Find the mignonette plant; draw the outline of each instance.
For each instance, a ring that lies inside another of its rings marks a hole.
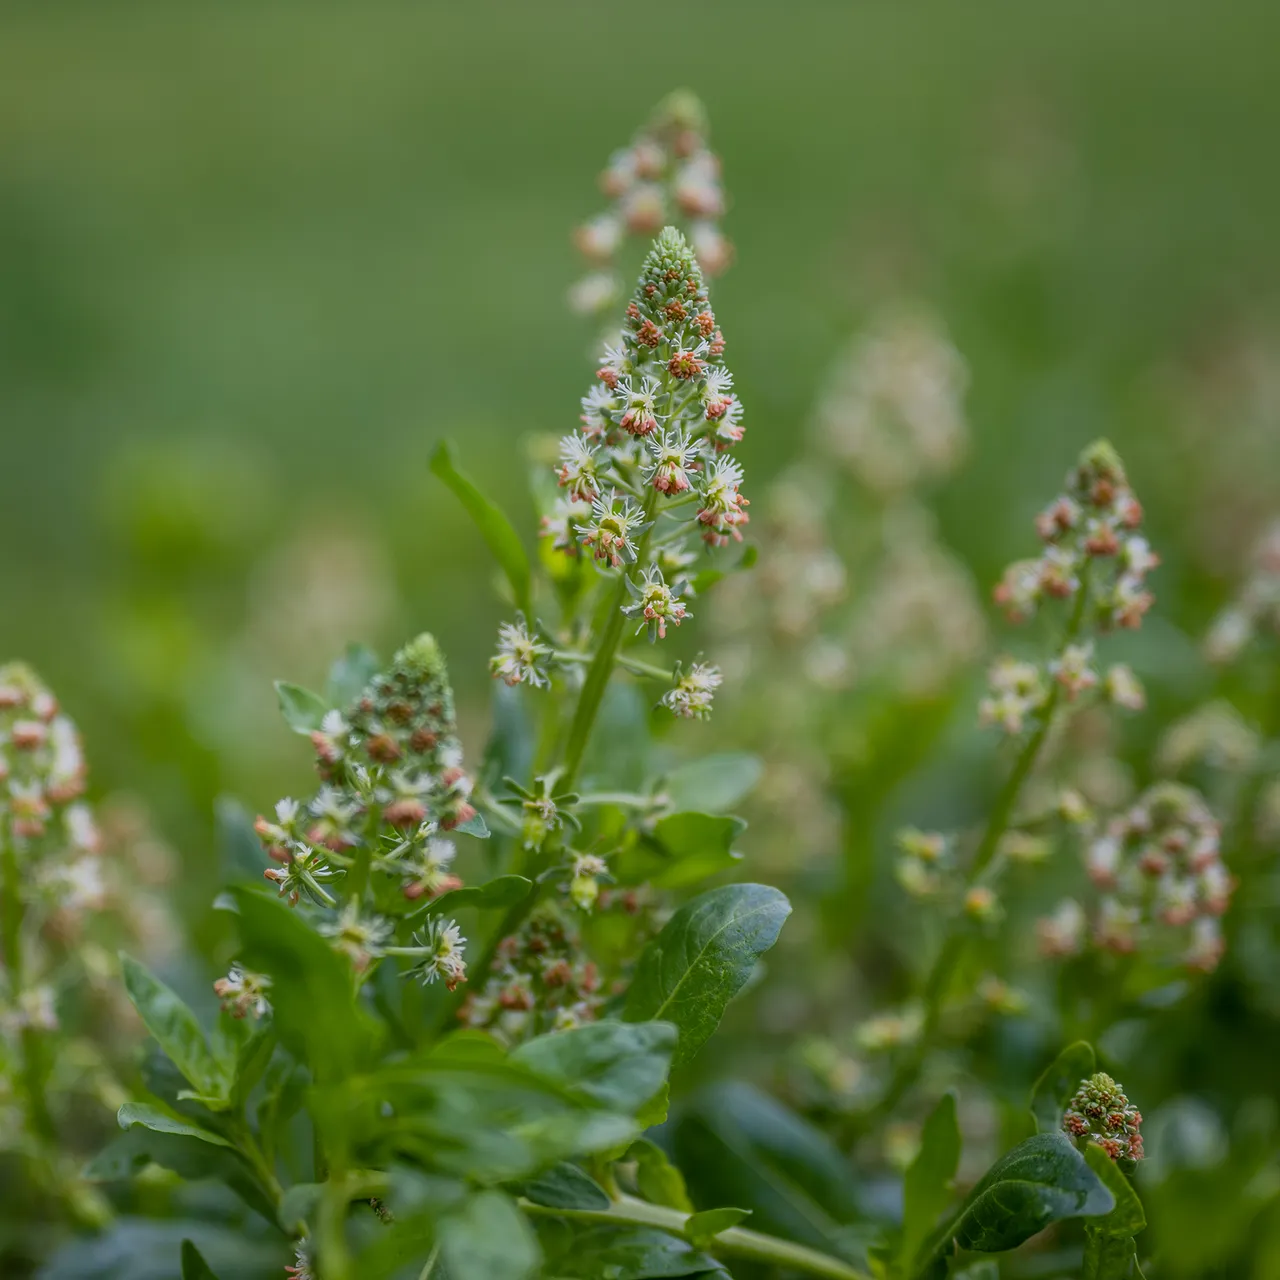
[[[4,876],[0,1089],[3,1140],[68,1216],[90,1229],[149,1196],[170,1196],[185,1218],[240,1222],[252,1257],[227,1251],[224,1231],[173,1237],[166,1273],[194,1280],[262,1273],[302,1280],[647,1280],[651,1277],[987,1280],[1033,1236],[1057,1249],[1038,1273],[1116,1280],[1139,1276],[1141,1113],[1083,1039],[1062,1050],[999,1131],[961,1142],[962,1052],[987,1020],[1026,1008],[1004,959],[1009,881],[1060,846],[1080,852],[1072,891],[1039,920],[1031,942],[1062,971],[1063,1028],[1105,1029],[1100,989],[1121,1003],[1220,962],[1236,875],[1225,866],[1217,802],[1175,775],[1203,750],[1204,731],[1174,727],[1165,778],[1106,810],[1076,774],[1071,735],[1087,713],[1142,710],[1144,691],[1129,666],[1103,660],[1112,632],[1138,628],[1154,601],[1146,580],[1157,565],[1125,467],[1109,443],[1090,444],[1036,524],[1040,554],[1011,565],[995,593],[1013,623],[1047,622],[1048,645],[995,660],[977,716],[1009,752],[1003,784],[977,833],[906,829],[895,856],[896,883],[928,934],[901,1002],[857,1022],[854,1101],[810,1120],[753,1086],[719,1080],[689,1096],[721,1018],[746,1016],[792,906],[780,890],[736,878],[745,823],[735,812],[760,782],[761,762],[739,749],[689,758],[687,742],[730,682],[714,657],[671,652],[753,568],[743,467],[744,415],[703,271],[727,265],[718,174],[700,105],[683,93],[668,100],[605,175],[618,209],[582,235],[609,259],[623,231],[656,235],[570,431],[533,485],[541,516],[536,555],[443,445],[430,466],[466,509],[502,571],[510,613],[495,638],[493,727],[481,758],[464,759],[446,656],[429,633],[407,641],[386,663],[357,645],[336,659],[323,694],[279,682],[280,712],[311,749],[319,782],[310,796],[276,798],[257,819],[230,802],[217,814],[228,884],[215,902],[235,943],[203,1016],[153,973],[142,936],[123,937],[122,983],[147,1033],[138,1098],[125,1101],[107,1063],[77,1075],[58,1021],[92,951],[81,942],[87,912],[112,913],[75,729],[25,667],[0,670],[0,863]],[[922,529],[907,490],[959,456],[961,365],[935,330],[915,323],[856,352],[820,418],[899,529]],[[84,1089],[118,1106],[119,1134],[84,1168],[66,1163],[59,1140]],[[1224,661],[1275,620],[1274,557],[1262,554],[1259,573],[1212,641]],[[776,562],[818,572],[817,594],[840,595],[842,560],[799,539]],[[814,601],[782,568],[767,599],[793,637],[810,635],[786,601]],[[949,671],[977,652],[981,622],[959,639],[935,616],[930,631]],[[965,579],[927,533],[914,546],[964,611]],[[1234,790],[1248,825],[1270,820],[1262,770]],[[921,663],[891,663],[892,642],[877,652],[919,694]],[[833,669],[829,642],[823,661],[795,666],[818,686]],[[690,238],[661,221],[673,205],[693,219]],[[903,396],[893,375],[902,354],[916,376]],[[866,1196],[857,1183],[867,1165],[886,1194]],[[882,444],[897,432],[915,436],[905,454]],[[882,1160],[906,1125],[907,1151]]]

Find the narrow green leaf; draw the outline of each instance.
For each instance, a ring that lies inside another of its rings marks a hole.
[[[122,952],[120,958],[126,991],[148,1030],[197,1092],[208,1097],[226,1099],[230,1081],[212,1053],[203,1031],[191,1010],[175,993],[158,979],[141,963]]]
[[[737,1225],[750,1216],[751,1210],[729,1207],[723,1207],[695,1213],[686,1221],[683,1234],[696,1248],[705,1248],[712,1244],[717,1235]]]
[[[1031,1110],[1040,1132],[1055,1132],[1060,1130],[1066,1105],[1084,1079],[1092,1075],[1096,1069],[1096,1060],[1093,1048],[1088,1042],[1078,1041],[1065,1048],[1037,1080],[1032,1093]]]
[[[437,1229],[442,1259],[450,1280],[526,1280],[534,1275],[540,1263],[540,1251],[530,1228],[510,1197],[498,1191],[485,1191],[469,1198],[460,1209],[441,1217]]]
[[[1042,1133],[1026,1140],[996,1162],[975,1187],[952,1219],[933,1238],[916,1276],[933,1280],[946,1274],[947,1261],[956,1248],[989,1253],[1010,1251],[1055,1221],[1077,1217],[1095,1217],[1110,1213],[1116,1200],[1073,1145],[1062,1133]]]
[[[345,709],[357,701],[380,669],[379,659],[373,651],[361,644],[351,644],[331,666],[326,685],[326,699],[330,707]]]
[[[710,755],[678,766],[667,775],[661,789],[674,811],[694,811],[713,814],[726,813],[752,791],[763,773],[763,762],[756,756],[748,753],[734,752]]]
[[[512,874],[500,876],[481,885],[468,886],[448,891],[424,905],[411,918],[443,913],[451,913],[465,907],[484,909],[503,908],[511,906],[527,897],[532,888],[532,881],[522,876]]]
[[[900,1258],[903,1269],[908,1270],[922,1244],[932,1231],[950,1196],[951,1185],[958,1167],[961,1151],[961,1137],[957,1123],[955,1097],[950,1093],[945,1093],[924,1124],[919,1152],[907,1170],[904,1179],[903,1231]]]
[[[691,1214],[693,1209],[682,1174],[669,1160],[665,1152],[653,1142],[646,1139],[639,1139],[631,1145],[623,1159],[636,1162],[636,1185],[642,1197],[651,1203],[661,1205]]]
[[[730,1000],[748,980],[760,955],[773,945],[791,908],[785,896],[773,887],[751,884],[738,884],[710,890],[680,907],[641,955],[627,999],[625,1017],[632,1022],[663,1019],[674,1022],[681,1032],[672,1065],[688,1062],[715,1030]]]
[[[457,469],[451,445],[443,440],[432,454],[430,470],[448,486],[466,509],[507,578],[517,607],[532,620],[531,571],[526,552],[512,524],[500,508],[485,496],[471,480]]]
[[[191,1240],[184,1239],[181,1246],[181,1280],[219,1280],[215,1275]]]
[[[288,725],[296,733],[307,735],[320,729],[323,718],[331,708],[325,699],[305,688],[285,681],[275,681],[281,714]]]
[[[136,1125],[154,1132],[192,1138],[210,1145],[234,1149],[231,1143],[219,1135],[189,1122],[170,1115],[148,1104],[136,1103],[125,1103],[118,1109],[117,1120],[121,1129],[128,1130]]]

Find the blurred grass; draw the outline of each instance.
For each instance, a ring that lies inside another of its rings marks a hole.
[[[883,298],[920,296],[941,311],[972,368],[973,462],[940,501],[944,530],[983,581],[1023,546],[1026,515],[1086,438],[1106,431],[1125,451],[1170,562],[1161,605],[1184,624],[1204,619],[1224,568],[1196,548],[1206,522],[1237,547],[1267,502],[1280,503],[1273,420],[1259,433],[1225,417],[1200,438],[1175,431],[1182,382],[1280,334],[1278,8],[1265,4],[699,4],[645,4],[11,4],[0,15],[0,648],[34,658],[87,727],[98,786],[140,786],[178,837],[207,822],[212,793],[236,785],[258,806],[305,767],[280,728],[265,752],[239,754],[190,711],[221,698],[210,674],[272,603],[260,561],[284,540],[348,529],[385,554],[398,605],[349,620],[350,637],[391,643],[407,627],[432,626],[452,653],[464,704],[484,694],[483,653],[501,610],[481,544],[425,468],[433,438],[454,435],[465,464],[530,527],[518,438],[568,429],[587,378],[589,331],[563,305],[576,266],[567,230],[598,207],[594,173],[666,90],[686,82],[707,98],[733,204],[727,225],[740,259],[715,292],[751,424],[745,451],[753,492],[797,447],[817,382],[844,337]],[[1251,488],[1212,487],[1219,463],[1197,451],[1251,450]],[[267,673],[314,679],[321,658],[299,645],[303,669]],[[307,627],[282,595],[276,630]]]

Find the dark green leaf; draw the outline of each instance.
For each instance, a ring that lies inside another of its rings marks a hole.
[[[380,665],[376,653],[361,644],[351,644],[331,666],[326,685],[326,699],[330,707],[345,709],[357,701],[378,672]]]
[[[692,1214],[685,1224],[684,1231],[686,1238],[698,1248],[704,1248],[710,1245],[719,1234],[737,1225],[750,1216],[751,1211],[732,1207],[723,1207]]]
[[[553,1208],[598,1210],[607,1209],[611,1202],[608,1195],[597,1182],[576,1165],[561,1161],[536,1178],[525,1183],[520,1189],[522,1195],[533,1203]]]
[[[185,1238],[182,1243],[181,1252],[182,1280],[217,1280],[217,1278],[191,1240]]]
[[[949,1198],[952,1181],[958,1168],[961,1150],[961,1138],[957,1122],[954,1094],[948,1093],[943,1095],[923,1127],[920,1151],[907,1170],[904,1180],[903,1234],[900,1255],[903,1268],[908,1269],[924,1241],[933,1230]]]
[[[650,839],[665,861],[646,877],[659,888],[678,888],[688,886],[733,866],[742,856],[732,850],[733,843],[746,827],[745,821],[735,817],[694,812],[675,813],[658,821]]]
[[[442,1256],[449,1280],[523,1280],[534,1275],[540,1261],[540,1249],[525,1220],[510,1197],[498,1191],[485,1191],[471,1197],[459,1209],[441,1217],[436,1227]]]
[[[740,801],[755,787],[763,772],[763,763],[758,757],[748,753],[734,752],[707,756],[681,765],[668,774],[661,789],[672,809],[678,812],[686,810],[717,814],[727,812]]]
[[[191,1010],[171,989],[154,977],[146,967],[126,954],[120,953],[122,973],[128,995],[151,1034],[202,1099],[226,1099],[230,1085],[227,1074],[214,1057],[204,1034]]]
[[[268,1020],[256,1027],[240,1046],[235,1059],[234,1076],[231,1098],[233,1106],[242,1106],[265,1071],[276,1045],[276,1036],[272,1023]]]
[[[667,1023],[649,1022],[640,1025],[606,1021],[537,1037],[512,1052],[510,1061],[523,1065],[542,1078],[567,1086],[572,1094],[615,1111],[632,1116],[657,1093],[665,1082],[676,1039],[676,1029]]]
[[[1092,1075],[1097,1070],[1094,1049],[1087,1041],[1078,1041],[1065,1048],[1038,1079],[1032,1093],[1031,1110],[1040,1132],[1054,1132],[1060,1130],[1066,1105],[1084,1079]]]
[[[231,797],[222,796],[215,803],[215,818],[217,842],[223,881],[248,880],[261,883],[263,870],[269,865],[261,842],[254,828],[253,820],[240,803]]]
[[[682,1174],[669,1160],[665,1152],[653,1142],[641,1138],[628,1149],[625,1159],[636,1162],[636,1185],[642,1197],[651,1203],[676,1209],[690,1214],[693,1210]]]
[[[652,1227],[618,1227],[604,1225],[574,1232],[570,1246],[563,1255],[550,1260],[548,1272],[568,1280],[655,1280],[671,1277],[686,1277],[717,1270],[717,1262],[684,1239]]]
[[[533,614],[531,599],[531,570],[525,550],[515,530],[506,515],[478,489],[474,483],[457,469],[450,443],[442,441],[433,453],[430,465],[431,471],[450,488],[471,517],[508,580],[517,606],[532,622]]]
[[[216,1223],[186,1220],[119,1217],[97,1234],[68,1238],[38,1272],[38,1280],[174,1280],[183,1240],[192,1240],[215,1274],[229,1280],[281,1280],[282,1246],[278,1237],[261,1239],[254,1233]]]
[[[1108,1215],[1090,1220],[1086,1225],[1086,1241],[1081,1280],[1133,1280],[1141,1275],[1137,1263],[1137,1247],[1133,1237],[1145,1229],[1146,1221],[1142,1204],[1125,1174],[1097,1145],[1089,1144],[1083,1154],[1090,1167],[1111,1192],[1115,1200],[1115,1207]]]
[[[783,893],[768,886],[740,884],[710,890],[680,907],[641,955],[627,999],[625,1017],[635,1022],[661,1018],[675,1023],[681,1033],[672,1064],[688,1062],[715,1030],[730,1000],[748,980],[760,955],[773,945],[791,907]]]
[[[325,699],[305,688],[285,681],[275,681],[281,715],[294,732],[307,735],[320,729],[323,718],[331,708]]]
[[[480,885],[464,887],[448,891],[424,905],[414,914],[414,918],[441,913],[451,913],[466,907],[485,909],[509,907],[523,900],[532,889],[532,881],[520,875],[503,875]]]
[[[934,1237],[924,1263],[915,1274],[931,1279],[945,1275],[947,1260],[956,1248],[992,1253],[1013,1249],[1054,1222],[1069,1218],[1099,1216],[1111,1212],[1116,1200],[1070,1141],[1061,1133],[1041,1133],[1025,1141],[997,1161],[975,1187],[952,1220]]]

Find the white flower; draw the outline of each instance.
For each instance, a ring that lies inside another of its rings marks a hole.
[[[436,916],[430,918],[426,927],[413,935],[414,942],[423,952],[418,962],[409,972],[428,985],[440,978],[450,991],[466,978],[466,968],[464,949],[466,941],[456,923]]]
[[[676,685],[663,696],[661,703],[676,715],[685,718],[706,719],[710,713],[715,691],[722,684],[723,676],[718,666],[694,662],[686,672],[678,673]]]
[[[581,418],[585,435],[592,439],[598,439],[606,433],[612,425],[611,414],[616,411],[619,405],[619,396],[607,386],[601,383],[595,383],[581,400],[582,411]]]
[[[696,467],[698,450],[678,427],[651,436],[648,441],[649,460],[644,468],[644,478],[656,489],[669,495],[685,492],[690,488],[689,472]]]
[[[372,960],[384,954],[384,949],[395,928],[390,920],[376,915],[362,916],[360,903],[354,898],[347,902],[338,918],[319,924],[319,932],[333,940],[334,948],[348,957],[357,970],[364,970]]]
[[[256,1018],[264,1017],[271,1009],[266,993],[271,989],[271,980],[268,976],[248,971],[238,964],[233,964],[228,974],[213,984],[224,1011],[239,1019],[251,1014]]]
[[[551,683],[545,662],[553,650],[531,634],[523,617],[519,617],[515,623],[504,623],[500,626],[497,652],[490,660],[490,668],[493,675],[501,679],[510,687],[525,682],[536,688],[545,688]]]
[[[585,524],[575,526],[582,539],[583,545],[592,547],[597,560],[607,560],[615,569],[623,563],[634,563],[637,558],[637,538],[650,527],[650,522],[644,521],[642,510],[627,498],[620,499],[615,490],[607,499],[602,495],[593,500],[590,520]]]

